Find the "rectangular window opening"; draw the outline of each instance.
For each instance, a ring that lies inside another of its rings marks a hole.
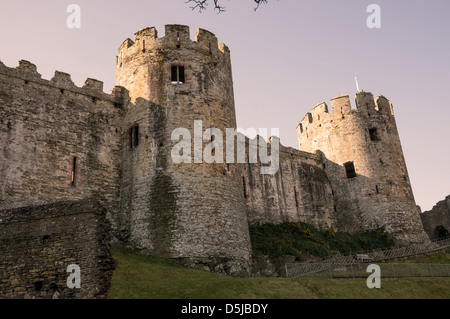
[[[138,126],[137,124],[128,129],[129,148],[134,148],[138,146],[139,144],[139,124]]]
[[[369,128],[369,132],[370,140],[373,141],[379,141],[379,137],[378,135],[377,128],[371,128],[370,130]]]
[[[346,171],[346,175],[348,179],[353,178],[355,178],[357,176],[354,165],[354,162],[346,162],[348,163],[344,163],[345,171]]]
[[[245,177],[242,178],[243,182],[243,190],[244,198],[246,198],[247,200],[248,197],[246,185],[246,182]]]
[[[73,157],[72,169],[71,176],[71,184],[73,187],[76,186],[76,181],[77,161],[77,157]]]
[[[172,84],[176,84],[185,83],[185,71],[184,66],[179,65],[175,65],[171,67],[171,80]]]
[[[137,125],[135,126],[134,127],[134,147],[137,147],[139,143],[139,126]]]

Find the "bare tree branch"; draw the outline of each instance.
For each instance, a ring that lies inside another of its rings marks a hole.
[[[188,0],[184,3],[192,3],[191,9],[194,10],[198,9],[200,13],[207,8],[209,0]],[[222,0],[213,0],[214,4],[214,10],[217,10],[219,14],[220,13],[226,11],[224,6],[223,6],[218,3]],[[253,0],[256,4],[255,11],[259,8],[260,4],[265,4],[269,1],[267,0]]]

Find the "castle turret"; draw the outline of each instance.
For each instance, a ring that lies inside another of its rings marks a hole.
[[[393,112],[392,104],[382,95],[374,99],[372,93],[358,92],[356,96],[356,110],[351,108],[349,95],[341,95],[331,100],[332,112],[328,112],[328,106],[324,103],[318,104],[299,124],[297,128],[300,149],[309,152],[322,151],[327,174],[332,182],[334,197],[336,204],[336,216],[339,228],[355,232],[362,226],[369,228],[383,227],[401,242],[422,242],[428,240],[422,226],[410,183]]]
[[[210,148],[209,155],[217,157],[217,162],[208,165],[202,157],[215,138],[221,138],[214,133],[219,129],[225,138],[226,128],[236,128],[236,124],[230,52],[224,44],[219,44],[215,35],[208,31],[198,29],[195,41],[190,40],[189,27],[180,25],[166,25],[165,36],[159,38],[155,28],[146,28],[136,33],[133,41],[127,38],[120,47],[117,58],[117,84],[129,90],[130,100],[125,116],[124,139],[123,169],[122,210],[116,221],[117,233],[121,240],[146,249],[153,254],[182,259],[188,263],[200,263],[212,270],[233,273],[248,271],[250,263],[250,243],[240,167],[219,160],[222,150]],[[183,149],[184,160],[180,163],[173,159],[173,148],[183,137],[174,133],[177,128],[184,130],[183,138],[192,137],[190,146]],[[209,141],[202,139],[204,132],[213,134]],[[201,148],[201,153],[195,151]]]

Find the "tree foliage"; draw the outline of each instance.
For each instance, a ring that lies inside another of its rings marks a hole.
[[[214,10],[217,10],[219,14],[220,13],[225,11],[225,7],[222,4],[222,0],[187,0],[186,3],[191,4],[191,9],[194,10],[198,9],[200,13],[201,12],[206,9],[209,3],[213,2],[214,6]],[[256,5],[255,10],[259,9],[260,4],[264,4],[268,2],[268,0],[252,0],[254,1]]]

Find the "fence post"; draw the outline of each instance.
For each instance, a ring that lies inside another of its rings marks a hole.
[[[288,278],[288,267],[286,262],[285,266],[286,278]]]
[[[429,268],[431,277],[433,277],[432,268],[431,269],[431,264],[429,264]]]
[[[449,268],[447,263],[446,267],[449,278],[450,277],[450,273]]]
[[[414,268],[413,267],[413,263],[409,264],[411,265],[412,276],[415,277]]]
[[[391,264],[392,266],[393,275],[396,279],[396,274],[394,268],[394,264]]]

